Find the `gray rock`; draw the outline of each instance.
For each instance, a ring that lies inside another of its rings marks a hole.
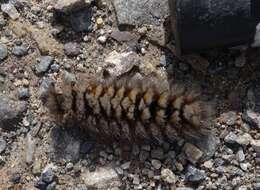
[[[53,72],[58,72],[60,69],[60,65],[59,65],[56,63],[55,63],[50,66],[52,67],[50,67]]]
[[[162,160],[164,157],[164,152],[162,148],[158,148],[156,149],[152,149],[151,153],[151,157],[155,159]]]
[[[66,164],[66,169],[67,171],[71,171],[72,170],[74,166],[73,163],[70,162]]]
[[[260,190],[260,182],[256,183],[254,183],[254,190]]]
[[[201,183],[204,179],[205,181],[206,175],[205,171],[201,170],[198,169],[190,165],[189,165],[186,172],[185,177],[186,180],[191,183],[196,183],[194,184]]]
[[[79,55],[80,53],[81,47],[80,49],[80,44],[75,42],[71,42],[67,43],[64,45],[64,49],[65,53],[67,56],[71,56],[71,57]]]
[[[58,0],[54,6],[54,8],[56,11],[67,12],[75,11],[83,8],[87,5],[85,0]]]
[[[46,190],[56,190],[56,183],[54,182],[50,184],[46,187]]]
[[[160,26],[152,26],[150,31],[147,33],[147,37],[148,41],[149,41],[154,44],[159,46],[163,47],[167,44],[169,40],[165,34],[165,30],[163,26],[162,25]]]
[[[1,94],[0,95],[0,128],[9,129],[13,129],[14,125],[16,125],[20,120],[23,114],[26,110],[27,109],[27,105],[26,102],[20,101],[16,101],[11,99],[5,95]]]
[[[152,166],[157,170],[161,168],[162,165],[160,161],[155,159],[154,158],[151,162]]]
[[[260,140],[253,140],[252,139],[251,144],[257,154],[260,154]]]
[[[113,1],[117,17],[118,24],[121,25],[133,25],[131,26],[137,25],[148,24],[159,25],[164,18],[169,14],[168,1],[166,0],[156,1],[158,0],[138,0],[140,1],[132,0],[115,0]]]
[[[242,115],[242,117],[243,121],[247,123],[248,125],[249,123],[249,126],[255,129],[256,129],[260,130],[260,117],[259,113],[255,112],[254,111],[249,109],[250,110],[246,110]]]
[[[185,153],[186,157],[191,163],[196,164],[201,158],[203,154],[203,152],[195,146],[193,144],[187,143],[186,143],[183,148],[183,152]]]
[[[91,32],[93,28],[92,21],[91,23],[92,14],[91,9],[87,8],[79,11],[77,11],[70,15],[69,19],[72,27],[75,32]]]
[[[24,56],[28,53],[28,49],[24,46],[15,46],[12,51],[12,53],[16,56],[20,57]]]
[[[15,173],[11,176],[11,180],[14,184],[18,184],[20,182],[21,176],[19,173]]]
[[[20,16],[19,12],[17,10],[13,4],[9,3],[5,4],[1,4],[1,10],[8,15],[11,19],[15,20],[19,18]]]
[[[0,138],[0,154],[4,152],[6,148],[7,144],[5,140],[1,137]]]
[[[176,190],[195,190],[193,188],[185,187],[180,187],[176,188]]]
[[[131,162],[129,161],[127,163],[126,161],[123,165],[122,163],[121,167],[124,171],[125,170],[129,169],[130,167]]]
[[[35,138],[34,140],[30,133],[28,133],[26,141],[26,163],[28,164],[32,164],[33,162],[35,149],[36,143]]]
[[[141,150],[139,155],[139,159],[142,163],[143,162],[149,158],[149,152],[147,151]]]
[[[176,180],[176,177],[170,169],[162,169],[161,174],[161,179],[165,182],[169,184],[175,184]]]
[[[63,159],[70,161],[75,162],[79,159],[80,153],[80,140],[78,137],[80,136],[79,131],[79,130],[72,128],[74,129],[68,129],[64,130],[60,127],[56,127],[52,129],[49,140],[52,141],[48,144],[50,144],[50,156],[55,160],[59,160]]]
[[[236,120],[237,120],[237,116],[236,112],[231,111],[226,113],[221,114],[221,115],[220,117],[222,122],[228,124],[226,125],[230,125],[230,126],[235,124]]]
[[[7,56],[8,54],[7,46],[4,44],[0,43],[0,61],[4,60]]]
[[[114,169],[107,167],[99,167],[93,172],[88,171],[90,170],[86,170],[86,172],[81,174],[81,179],[83,179],[85,185],[90,188],[99,189],[111,189],[120,186],[121,183],[118,175]]]
[[[20,90],[19,88],[18,95],[19,99],[22,100],[29,98],[30,94],[29,96],[29,89],[27,88],[21,88]]]
[[[237,159],[239,162],[243,162],[245,159],[245,155],[242,148],[240,148],[237,153],[236,155]]]
[[[53,63],[54,59],[52,56],[42,56],[40,62],[35,66],[35,70],[37,74],[42,74],[48,71],[49,68],[52,63]]]
[[[54,179],[55,176],[53,171],[52,168],[47,168],[41,175],[41,177],[42,181],[48,184],[52,183]]]
[[[46,189],[46,188],[48,184],[40,179],[33,185],[37,188],[40,189]]]
[[[242,135],[239,135],[236,139],[236,143],[240,145],[245,146],[249,145],[252,139],[251,135],[247,133],[246,133]]]
[[[139,38],[138,36],[130,32],[126,31],[121,31],[115,30],[117,31],[113,31],[110,36],[112,38],[117,41],[122,43],[126,42],[130,42],[132,44],[138,43],[137,42]]]
[[[224,138],[224,140],[225,142],[231,144],[232,144],[236,143],[237,135],[235,133],[231,132]]]

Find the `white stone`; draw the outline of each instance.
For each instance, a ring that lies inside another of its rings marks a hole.
[[[85,173],[82,173],[82,178],[87,187],[90,187],[96,189],[110,189],[114,187],[118,187],[120,184],[120,180],[118,175],[114,169],[109,167],[99,167],[94,172],[90,172],[88,169]]]

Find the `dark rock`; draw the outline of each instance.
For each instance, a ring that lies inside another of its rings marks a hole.
[[[41,179],[37,181],[34,185],[35,187],[41,190],[46,190],[46,188],[48,184],[43,181]]]
[[[162,160],[164,157],[164,153],[163,149],[159,148],[155,149],[154,148],[151,152],[151,157],[155,159]]]
[[[84,0],[58,0],[55,5],[54,7],[56,11],[64,12],[68,12],[75,11],[84,7],[87,6],[86,1]]]
[[[12,129],[13,126],[19,122],[24,112],[26,111],[27,107],[27,106],[26,102],[20,101],[15,101],[6,96],[7,95],[0,94],[0,128],[8,129]]]
[[[11,181],[16,184],[18,184],[20,182],[21,176],[19,173],[14,173],[11,177]]]
[[[133,26],[137,25],[148,24],[159,25],[161,21],[162,20],[169,14],[168,1],[166,0],[156,1],[158,0],[138,0],[140,1],[132,0],[115,0],[113,1],[116,13],[117,19],[119,25],[129,25]]]
[[[94,141],[88,141],[84,142],[82,145],[81,143],[80,149],[80,153],[84,154],[88,154],[92,148],[94,144]]]
[[[0,28],[3,28],[7,23],[5,19],[1,18],[0,19]]]
[[[51,142],[50,143],[51,147],[50,156],[54,158],[54,160],[59,160],[64,159],[70,161],[75,162],[79,159],[80,153],[80,142],[81,144],[79,137],[80,135],[79,130],[75,129],[69,129],[63,130],[62,128],[58,127],[57,128],[53,128],[51,132],[51,139],[50,137]]]
[[[46,190],[55,190],[56,188],[56,183],[54,182],[50,184],[46,187]]]
[[[27,88],[21,88],[20,90],[19,88],[18,96],[20,100],[24,100],[28,98],[29,98],[30,94],[29,96],[29,89]]]
[[[27,47],[23,46],[15,46],[12,51],[12,53],[16,56],[21,57],[27,55],[28,51]]]
[[[41,177],[42,181],[46,183],[47,184],[49,184],[53,182],[55,174],[54,176],[54,174],[53,170],[50,168],[49,168],[41,174]]]
[[[53,63],[54,59],[52,56],[42,56],[40,62],[35,66],[35,70],[37,74],[41,74],[47,72],[51,64]]]
[[[196,184],[201,183],[204,179],[205,181],[206,175],[205,171],[201,170],[198,169],[190,165],[189,165],[186,172],[185,177],[188,182]]]
[[[5,151],[7,144],[5,140],[1,137],[0,138],[0,154]]]
[[[124,31],[113,31],[110,36],[115,40],[119,42],[129,42],[133,44],[137,43],[137,42],[139,38],[137,35],[130,33],[132,32]]]
[[[87,8],[79,11],[77,11],[72,14],[71,14],[69,19],[72,27],[75,32],[91,32],[93,27],[91,21],[92,14],[91,9]]]
[[[249,110],[245,111],[242,115],[242,120],[246,123],[252,128],[255,129],[260,130],[260,115],[257,113],[253,111]]]
[[[4,44],[0,43],[0,61],[4,60],[7,56],[8,54],[7,46]]]
[[[64,50],[66,55],[69,56],[76,56],[80,54],[80,50],[81,50],[80,46],[81,45],[75,42],[68,42],[70,43],[66,43],[64,46]]]

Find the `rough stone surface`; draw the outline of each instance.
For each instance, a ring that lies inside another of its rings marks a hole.
[[[137,43],[139,37],[138,36],[131,33],[132,32],[125,31],[121,31],[115,30],[117,31],[113,31],[110,36],[115,40],[122,43],[125,42],[129,42],[133,44]]]
[[[87,8],[79,11],[77,11],[70,15],[69,19],[72,27],[74,31],[79,32],[91,32],[93,27],[91,22],[92,14],[91,9]]]
[[[15,46],[12,51],[12,53],[16,56],[20,57],[26,55],[28,53],[28,49],[24,46]]]
[[[75,11],[82,8],[86,5],[86,1],[84,0],[58,0],[55,5],[54,7],[56,11],[60,11],[65,12]]]
[[[0,154],[5,151],[7,145],[5,140],[1,137],[0,138]]]
[[[117,173],[116,172],[113,168],[105,167],[102,167],[98,168],[93,172],[86,171],[86,172],[82,174],[82,179],[83,177],[84,183],[89,187],[94,188],[112,189],[110,188],[116,187],[120,184],[120,180]]]
[[[259,23],[256,28],[256,32],[254,41],[252,45],[252,47],[260,47],[260,23]]]
[[[198,169],[190,165],[189,165],[187,169],[187,171],[185,175],[186,176],[186,180],[192,183],[199,183],[203,181],[206,177],[206,175],[205,171],[201,170]]]
[[[195,146],[189,143],[186,143],[184,146],[183,150],[188,160],[194,164],[195,164],[199,161],[203,154],[203,152]]]
[[[47,71],[48,71],[49,68],[52,63],[53,63],[54,59],[53,57],[49,56],[42,56],[39,63],[35,66],[35,70],[37,74],[41,74]]]
[[[66,55],[71,56],[76,56],[80,54],[80,45],[78,43],[74,42],[68,42],[70,43],[66,43],[64,46],[64,50]]]
[[[163,181],[170,184],[174,184],[176,182],[176,178],[172,171],[169,169],[163,169],[161,172],[161,177]]]
[[[160,23],[160,19],[162,20],[169,14],[168,5],[168,1],[166,0],[156,1],[158,0],[142,0],[138,1],[134,0],[114,0],[114,5],[117,16],[118,24],[121,25],[133,25],[152,24],[157,25]]]
[[[138,57],[135,53],[131,52],[123,53],[119,53],[115,51],[112,51],[106,58],[104,67],[107,72],[112,76],[119,76],[123,74],[123,73],[127,73],[129,71],[135,66],[139,65],[139,61]]]
[[[0,43],[0,61],[1,61],[7,57],[8,53],[7,46],[4,44]]]
[[[20,120],[23,114],[27,108],[26,103],[27,102],[23,102],[15,101],[6,96],[7,95],[0,94],[0,128],[8,129],[12,129],[14,125],[16,125]]]
[[[8,15],[11,19],[15,20],[19,18],[20,14],[19,13],[13,4],[9,3],[7,4],[1,4],[1,10]]]

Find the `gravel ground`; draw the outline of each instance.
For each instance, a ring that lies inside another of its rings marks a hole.
[[[37,189],[47,190],[62,189],[80,190],[93,189],[168,189],[172,190],[213,189],[260,190],[260,68],[260,51],[246,46],[212,50],[199,54],[194,54],[181,57],[176,56],[169,23],[169,17],[167,0],[156,1],[152,0],[58,0],[52,1],[18,0],[1,1],[0,22],[0,182],[0,189],[30,190]],[[202,88],[202,94],[216,105],[216,117],[213,121],[212,134],[197,141],[188,142],[181,138],[177,138],[174,143],[164,142],[160,145],[152,144],[124,144],[117,142],[109,144],[103,143],[87,134],[83,133],[75,126],[71,128],[63,128],[55,125],[50,119],[45,108],[42,104],[41,98],[52,79],[61,73],[66,73],[66,77],[73,81],[79,73],[93,78],[120,77],[133,71],[136,76],[154,76],[158,81],[191,84],[196,84]]]

